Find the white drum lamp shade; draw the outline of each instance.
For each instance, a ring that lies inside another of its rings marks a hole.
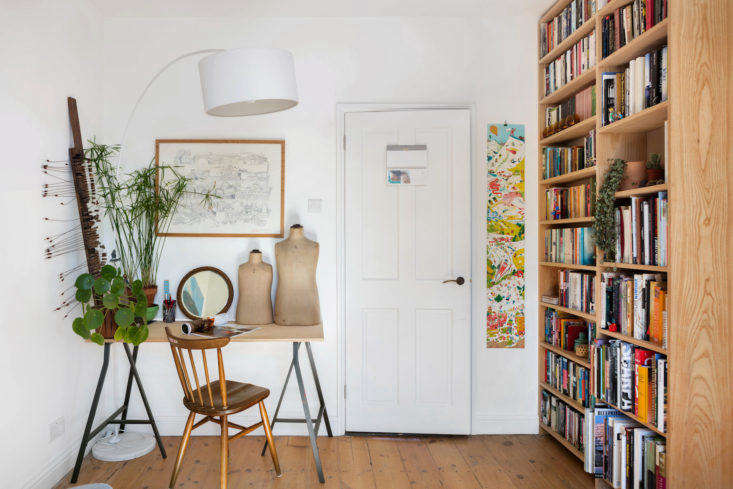
[[[242,48],[219,52],[199,60],[199,69],[205,112],[214,116],[241,116],[262,114],[286,110],[298,104],[298,98],[292,53],[286,50],[263,48]]]

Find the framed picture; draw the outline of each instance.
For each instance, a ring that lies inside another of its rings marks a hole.
[[[156,144],[156,166],[165,165],[173,167],[175,171],[189,179],[189,189],[195,192],[204,192],[213,188],[213,193],[218,196],[212,200],[213,209],[201,205],[201,198],[194,193],[184,195],[167,232],[158,232],[160,236],[201,237],[284,237],[284,192],[285,142],[281,140],[207,140],[185,139],[157,139]],[[173,172],[164,172],[169,175]]]

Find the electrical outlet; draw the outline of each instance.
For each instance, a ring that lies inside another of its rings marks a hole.
[[[49,425],[50,441],[52,442],[63,435],[65,431],[65,422],[64,417],[60,417],[55,420]]]
[[[308,213],[313,214],[321,213],[323,206],[323,199],[317,198],[311,198],[313,199],[308,199],[307,204]]]

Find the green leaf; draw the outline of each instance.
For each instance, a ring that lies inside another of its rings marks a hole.
[[[115,314],[114,319],[117,325],[121,327],[125,328],[129,326],[133,323],[134,319],[134,312],[129,308],[122,308],[117,310]]]
[[[132,282],[131,286],[131,290],[133,294],[134,295],[138,295],[142,290],[142,283],[139,279]]]
[[[125,337],[127,328],[122,327],[118,327],[115,332],[114,337],[115,341],[123,341]]]
[[[87,289],[78,289],[76,292],[75,297],[77,301],[81,303],[85,303],[89,301],[91,298],[91,290]]]
[[[91,335],[90,340],[95,343],[101,345],[103,345],[105,341],[104,337],[100,334],[95,332]]]
[[[73,331],[77,334],[83,338],[88,339],[90,336],[89,330],[86,327],[84,320],[80,317],[73,319],[72,327]]]
[[[136,335],[135,341],[133,344],[136,346],[142,343],[148,338],[149,332],[147,325],[143,324],[138,329],[138,331]]]
[[[86,290],[90,290],[94,283],[94,279],[89,273],[85,273],[79,276],[78,276],[75,282],[75,286],[79,289]]]
[[[103,297],[102,303],[105,308],[113,310],[117,308],[119,304],[119,297],[113,293],[109,293]]]
[[[134,307],[134,312],[135,316],[141,318],[145,320],[147,319],[147,304],[144,300],[143,302],[137,302]]]
[[[110,265],[107,265],[103,266],[100,273],[101,277],[108,281],[112,281],[117,275],[117,270],[114,266]]]
[[[124,290],[124,286],[125,286],[124,280],[120,277],[115,277],[111,282],[110,291],[116,295],[120,295]]]
[[[135,300],[138,303],[146,304],[145,305],[147,308],[147,298],[144,293],[141,292],[136,295]]]
[[[136,337],[137,331],[137,327],[135,326],[131,326],[127,328],[126,329],[124,341],[130,343],[134,343]]]
[[[110,281],[102,277],[98,277],[94,282],[93,288],[96,293],[100,295],[105,294],[110,288]]]
[[[104,320],[104,315],[101,311],[96,309],[90,308],[85,315],[84,320],[88,330],[95,330],[101,326]]]

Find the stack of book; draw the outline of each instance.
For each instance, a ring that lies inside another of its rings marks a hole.
[[[607,72],[602,74],[601,116],[603,125],[611,123],[667,100],[667,70],[668,62],[667,47],[666,45],[631,61],[628,68],[622,72]]]
[[[596,401],[612,404],[622,411],[632,413],[642,421],[657,427],[662,432],[666,431],[668,363],[665,356],[620,340],[596,339],[592,346],[593,363],[595,367],[595,387]]]
[[[666,445],[664,439],[652,431],[639,425],[614,409],[598,407],[585,413],[587,423],[586,430],[585,469],[597,478],[603,478],[614,488],[629,489],[666,489]]]
[[[572,96],[556,106],[546,107],[545,112],[545,127],[543,131],[543,138],[548,136],[593,116],[596,114],[596,96],[595,85],[592,85]]]
[[[585,265],[595,265],[595,242],[592,228],[586,227],[579,227],[577,228],[559,228],[547,229],[544,236],[545,242],[545,249],[544,260],[548,262]]]
[[[573,80],[577,78],[595,65],[595,31],[583,38],[576,44],[545,67],[545,94],[548,95]]]
[[[593,216],[595,199],[595,181],[592,179],[583,184],[569,187],[553,187],[546,189],[546,220],[553,220],[571,218],[589,217]]]
[[[559,14],[551,20],[543,24],[540,29],[541,45],[541,56],[544,56],[558,45],[593,16],[595,12],[595,0],[572,0],[568,6]]]
[[[560,435],[576,448],[582,451],[584,450],[584,422],[585,418],[584,413],[579,413],[555,396],[544,390],[542,391],[541,414],[541,422],[548,427]]]
[[[648,30],[667,17],[667,0],[635,0],[629,4],[617,10],[601,19],[602,33],[601,37],[602,43],[602,54],[604,58],[616,50],[624,46],[636,37]]]
[[[593,326],[592,323],[568,315],[564,315],[549,307],[545,311],[545,331],[544,335],[545,341],[553,346],[560,348],[567,351],[573,351],[575,342],[581,333],[585,333],[587,338],[594,338]]]
[[[659,266],[667,266],[668,203],[667,192],[662,191],[651,197],[631,197],[630,205],[617,207],[615,211],[616,238],[615,255],[617,262],[635,264]]]
[[[595,310],[594,300],[595,296],[595,274],[566,270],[558,270],[559,305],[575,310],[591,314],[594,314]]]
[[[653,342],[666,348],[667,340],[667,313],[666,284],[663,280],[661,274],[638,274],[630,275],[613,272],[604,272],[601,277],[600,294],[602,316],[600,323],[600,328],[634,337],[636,339]]]
[[[561,147],[543,147],[543,178],[550,178],[586,168],[595,166],[595,149],[596,145],[595,130],[591,130],[588,135],[584,137],[583,146]]]
[[[551,386],[563,394],[579,402],[585,407],[589,406],[590,370],[559,355],[546,349],[545,354],[545,363],[544,382]]]

